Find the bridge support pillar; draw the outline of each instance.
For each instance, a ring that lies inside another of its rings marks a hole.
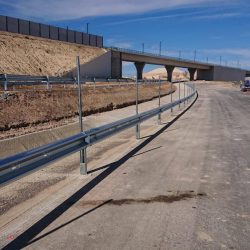
[[[194,81],[194,77],[196,72],[196,69],[192,68],[188,68],[188,69],[190,76],[190,81]]]
[[[167,75],[169,83],[170,82],[172,82],[172,78],[174,69],[176,67],[172,66],[168,66],[166,65],[165,67],[167,71]]]
[[[136,62],[134,63],[137,71],[137,78],[138,80],[142,80],[143,76],[143,71],[145,64],[146,63],[140,62]]]

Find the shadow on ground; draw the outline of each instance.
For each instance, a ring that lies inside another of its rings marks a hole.
[[[92,172],[100,170],[105,168],[105,170],[88,183],[59,205],[55,208],[49,213],[25,231],[2,249],[20,249],[33,243],[44,237],[52,232],[52,231],[39,237],[35,240],[34,238],[71,207],[89,192],[113,172],[142,149],[162,133],[187,112],[194,104],[198,98],[198,94],[196,98],[190,106],[178,115],[171,121],[154,134],[149,137],[139,145],[117,161],[101,167],[91,171]],[[83,216],[90,213],[106,204],[110,202],[112,203],[112,199],[103,203],[81,215],[73,219],[74,221]],[[66,225],[64,223],[63,225],[54,230],[55,231]],[[72,221],[65,223],[68,224],[72,222]]]

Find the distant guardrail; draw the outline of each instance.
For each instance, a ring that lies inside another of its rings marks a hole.
[[[24,75],[4,74],[0,74],[0,86],[2,85],[4,89],[4,91],[8,91],[9,90],[9,86],[23,85],[25,86],[29,85],[44,84],[48,87],[46,88],[49,89],[51,84],[64,84],[69,83],[71,84],[76,82],[77,81],[73,78],[58,77],[44,76],[36,76]]]
[[[34,76],[26,75],[4,74],[0,74],[0,86],[2,86],[4,90],[5,91],[6,91],[10,90],[9,86],[19,86],[40,85],[45,85],[47,89],[50,89],[51,85],[62,84],[74,84],[76,83],[76,79],[72,77],[65,77],[43,76]],[[96,84],[96,82],[108,83],[117,82],[135,82],[135,79],[127,78],[120,79],[102,78],[86,78],[81,80],[83,81],[81,82],[86,82]],[[140,82],[145,83],[157,83],[160,81],[157,79],[142,79],[144,80],[140,80]],[[162,82],[165,80],[161,80]]]
[[[17,33],[25,35],[30,35],[32,36],[45,38],[55,40],[73,43],[87,45],[97,47],[103,47],[103,37],[101,36],[86,33],[73,30],[67,28],[67,29],[49,25],[34,22],[13,17],[5,16],[0,15],[0,31],[5,31],[13,33]]]
[[[43,146],[17,154],[0,160],[0,185],[8,183],[49,164],[60,159],[64,158],[69,155],[79,151],[82,152],[89,146],[97,143],[126,129],[136,126],[136,133],[138,128],[139,124],[155,116],[159,115],[165,111],[172,109],[176,106],[181,104],[194,97],[198,93],[193,85],[189,84],[188,86],[191,91],[187,91],[188,95],[180,99],[173,102],[161,106],[159,101],[159,107],[133,116],[121,120],[102,126],[85,131],[65,139],[59,140]],[[85,158],[86,163],[87,165],[87,161]],[[185,87],[184,92],[185,94]]]

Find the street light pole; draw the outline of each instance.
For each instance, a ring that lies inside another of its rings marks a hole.
[[[144,47],[145,47],[143,42],[142,45],[142,51],[144,54]]]
[[[194,54],[194,61],[196,61],[197,51],[195,49]]]

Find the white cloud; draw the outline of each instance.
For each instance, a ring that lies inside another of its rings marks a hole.
[[[198,12],[190,12],[186,13],[178,14],[167,15],[153,16],[138,18],[134,18],[121,21],[113,22],[105,24],[108,25],[117,25],[129,23],[144,22],[155,20],[168,19],[175,18],[175,19],[179,18],[183,18],[185,21],[188,17],[189,20],[196,19],[221,19],[230,18],[234,17],[241,16],[241,13],[236,12],[234,13],[218,13],[220,14],[214,13],[209,14],[205,11],[200,11]]]
[[[121,48],[127,49],[132,48],[133,44],[130,42],[129,42],[122,40],[115,39],[111,38],[112,39],[107,39],[106,41],[106,45],[109,46]]]
[[[234,13],[222,13],[218,14],[204,15],[193,17],[193,19],[219,19],[230,18],[234,17],[241,16],[241,13],[236,12]]]
[[[94,0],[45,0],[0,0],[1,5],[9,7],[11,13],[23,17],[33,17],[38,19],[55,20],[63,20],[74,19],[93,16],[102,16],[113,15],[128,14],[143,13],[152,11],[172,9],[184,7],[205,6],[209,5],[213,6],[224,3],[227,4],[231,4],[238,1],[236,0],[153,0],[155,1],[149,0]]]

